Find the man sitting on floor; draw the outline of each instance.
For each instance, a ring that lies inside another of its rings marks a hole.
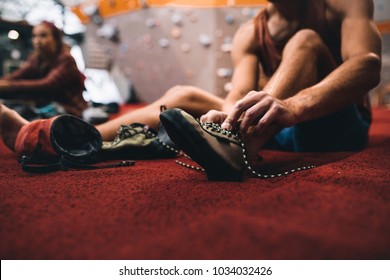
[[[379,83],[381,64],[381,41],[379,33],[373,21],[373,2],[369,0],[358,0],[354,1],[340,0],[271,0],[252,23],[243,27],[239,32],[243,33],[241,44],[246,70],[245,75],[233,78],[254,88],[259,78],[258,63],[271,78],[263,90],[246,92],[234,105],[230,110],[219,111],[213,110],[200,118],[201,122],[218,123],[222,126],[198,123],[192,116],[181,110],[174,109],[164,112],[160,117],[172,140],[203,167],[210,179],[222,179],[241,180],[244,172],[245,165],[249,166],[263,146],[282,150],[303,152],[340,151],[354,151],[364,148],[368,141],[368,133],[371,120],[371,113],[368,96],[368,92]],[[231,132],[238,126],[243,142]],[[232,97],[228,96],[226,103]]]

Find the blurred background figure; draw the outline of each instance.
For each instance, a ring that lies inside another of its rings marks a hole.
[[[46,21],[42,21],[33,28],[32,35],[32,42],[34,49],[26,62],[22,67],[10,74],[5,76],[0,79],[0,99],[3,99],[5,104],[13,108],[23,116],[28,119],[45,118],[64,113],[71,114],[80,117],[83,111],[87,106],[87,102],[83,99],[84,83],[85,77],[78,69],[74,59],[71,55],[68,46],[63,43],[62,31],[57,28],[53,23]]]

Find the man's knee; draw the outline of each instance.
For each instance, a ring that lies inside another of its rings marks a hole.
[[[305,29],[298,31],[289,41],[286,46],[286,50],[292,50],[296,51],[300,50],[307,51],[314,53],[318,53],[318,52],[323,50],[326,47],[324,43],[319,34],[312,30],[308,29]]]
[[[175,96],[188,94],[186,93],[189,92],[189,87],[187,86],[180,85],[176,85],[171,88],[165,93],[165,96]]]
[[[169,101],[182,102],[190,101],[193,97],[194,95],[194,91],[193,87],[189,86],[186,86],[178,85],[171,88],[165,93],[164,97],[169,99]]]

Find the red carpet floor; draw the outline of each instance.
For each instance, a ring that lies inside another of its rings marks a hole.
[[[317,168],[270,180],[249,179],[243,183],[208,182],[204,174],[181,167],[170,160],[137,161],[134,167],[93,171],[71,171],[40,175],[25,174],[20,168],[13,154],[0,143],[0,253],[1,259],[390,259],[390,110],[376,108],[369,147],[360,153],[298,154],[268,151],[263,154],[265,158],[264,171],[276,172],[307,164],[316,164]]]

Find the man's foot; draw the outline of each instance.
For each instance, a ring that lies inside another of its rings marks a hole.
[[[195,161],[204,168],[209,180],[232,181],[242,181],[244,178],[244,173],[245,167],[242,148],[239,138],[229,131],[222,129],[219,125],[211,123],[201,123],[184,111],[180,109],[170,109],[160,114],[160,119],[168,134],[175,144],[187,154]]]
[[[14,147],[16,138],[22,126],[23,126],[29,123],[27,120],[22,117],[15,111],[8,108],[4,105],[0,103],[0,134],[3,141],[6,146],[14,152]]]

